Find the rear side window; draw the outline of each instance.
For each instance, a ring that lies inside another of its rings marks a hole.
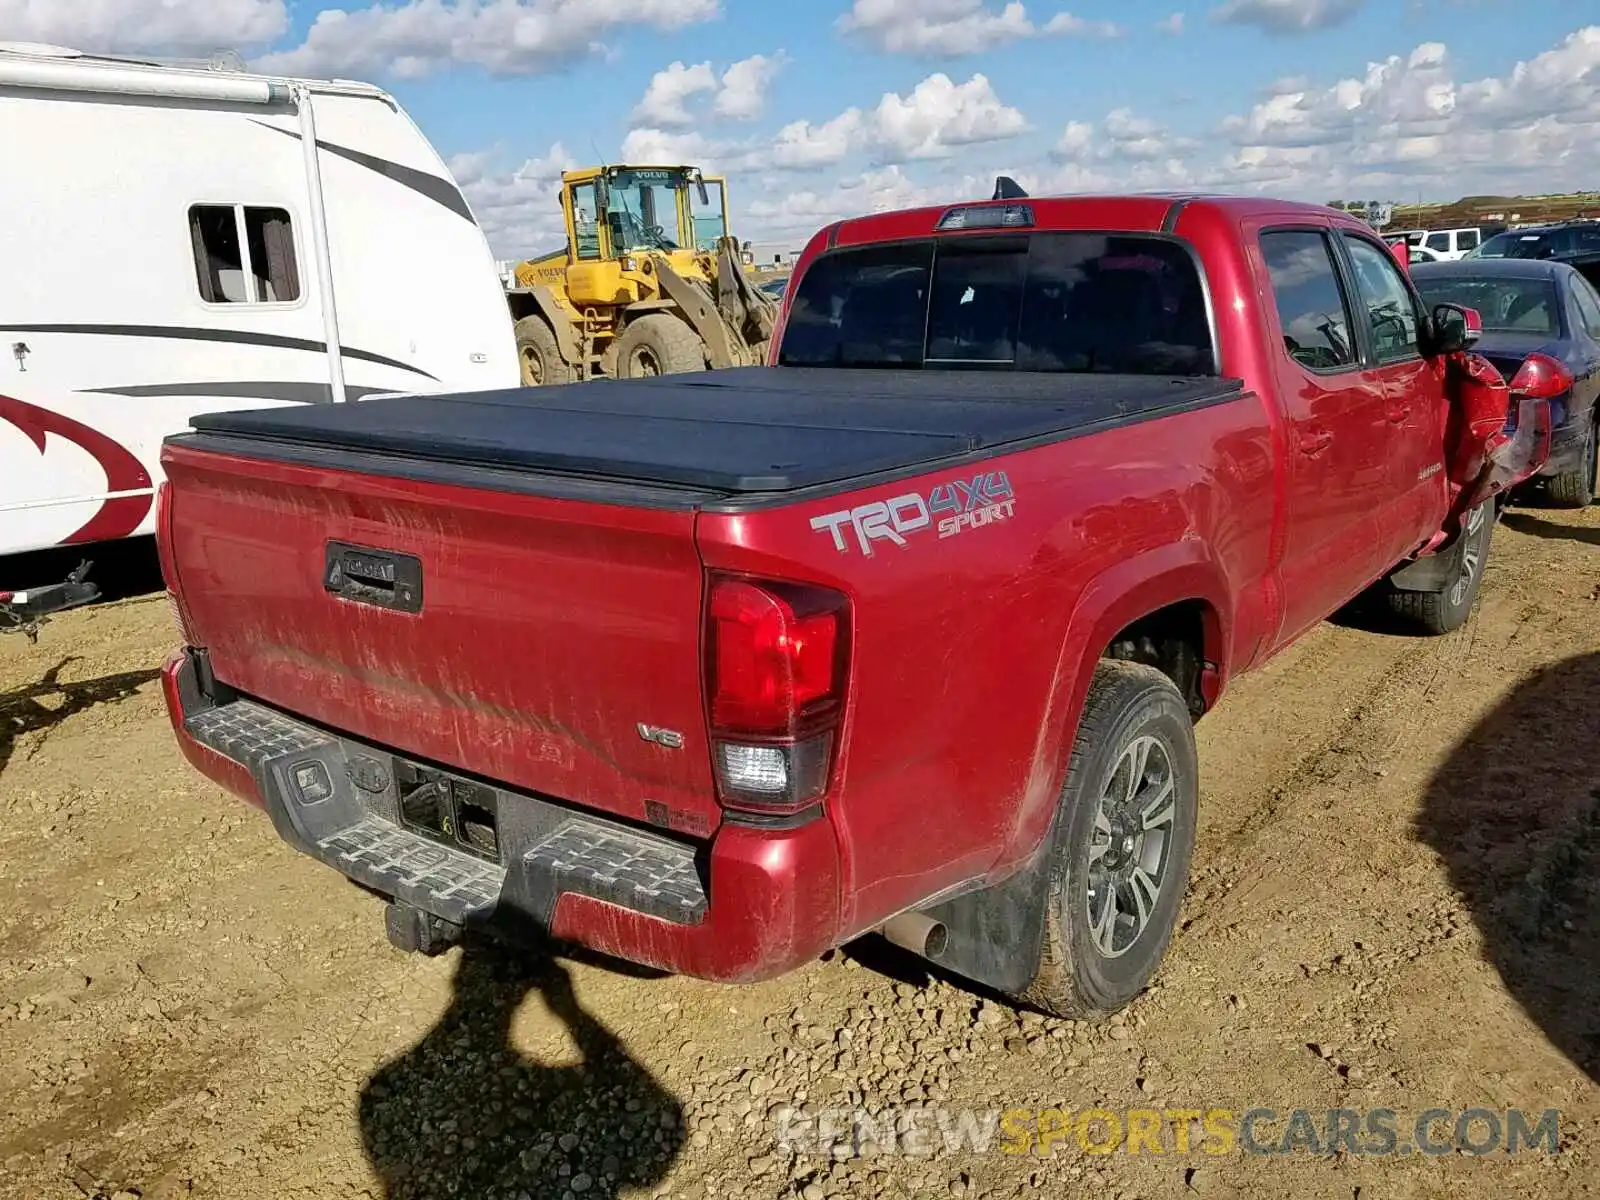
[[[1534,259],[1548,257],[1558,249],[1550,234],[1543,232],[1507,231],[1484,241],[1478,256]]]
[[[1476,248],[1480,242],[1480,235],[1477,229],[1468,229],[1457,232],[1457,249],[1464,251]]]
[[[1589,281],[1580,274],[1571,280],[1571,289],[1583,326],[1591,337],[1600,339],[1600,300]]]
[[[1260,240],[1287,354],[1302,366],[1315,371],[1335,371],[1356,365],[1357,357],[1351,334],[1351,320],[1325,236],[1321,232],[1292,230],[1263,233]]]
[[[1584,225],[1576,227],[1571,231],[1573,241],[1569,251],[1576,254],[1600,253],[1600,225]]]
[[[1600,294],[1600,259],[1591,261],[1584,261],[1573,264],[1583,278]]]
[[[206,303],[287,303],[299,300],[300,282],[291,218],[283,208],[234,205],[194,205],[189,211],[190,235],[200,295]]]
[[[1561,228],[1550,231],[1544,238],[1536,257],[1550,257],[1573,253],[1577,247],[1577,231],[1571,228]]]
[[[1355,271],[1357,288],[1370,328],[1374,354],[1379,363],[1394,362],[1420,354],[1418,310],[1415,300],[1392,256],[1366,239],[1345,234],[1344,238]]]
[[[1477,253],[1479,257],[1489,258],[1506,257],[1512,257],[1512,251],[1518,240],[1518,236],[1511,233],[1501,233],[1486,239],[1481,245]]]
[[[1532,333],[1555,337],[1559,332],[1558,301],[1553,284],[1548,279],[1499,276],[1452,275],[1431,275],[1417,282],[1424,300],[1430,308],[1441,303],[1453,303],[1478,311],[1485,330]]]
[[[796,287],[778,361],[785,366],[896,367],[1144,374],[1211,375],[1216,369],[1205,296],[1195,261],[1180,243],[1152,236],[1073,232],[964,236],[886,244],[834,252],[814,261]]]

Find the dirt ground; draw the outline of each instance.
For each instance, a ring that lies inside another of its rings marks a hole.
[[[743,989],[473,947],[428,960],[389,949],[377,901],[281,845],[264,816],[223,795],[180,761],[161,706],[155,668],[175,637],[164,597],[135,598],[58,618],[33,648],[17,637],[0,644],[0,1195],[42,1200],[106,1197],[658,1196],[1113,1197],[1556,1197],[1600,1195],[1600,506],[1579,514],[1519,509],[1496,532],[1483,599],[1467,630],[1438,641],[1330,623],[1237,687],[1202,725],[1202,832],[1185,919],[1157,986],[1115,1024],[1092,1028],[1016,1015],[880,945],[860,942],[779,981]],[[1256,1155],[1214,1144],[1092,1154],[1070,1136],[1049,1156],[939,1149],[931,1155],[794,1156],[775,1142],[780,1104],[957,1109],[1277,1109],[1257,1138],[1276,1143],[1292,1109],[1394,1109],[1402,1143],[1424,1109],[1560,1110],[1557,1154]]]

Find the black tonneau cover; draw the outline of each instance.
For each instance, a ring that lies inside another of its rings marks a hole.
[[[731,494],[787,491],[907,468],[1027,439],[1065,436],[1199,408],[1239,397],[1239,380],[1185,377],[959,371],[749,367],[649,379],[431,396],[377,398],[356,402],[202,414],[191,419],[195,431],[301,446],[380,454],[482,467],[537,470],[698,488]]]

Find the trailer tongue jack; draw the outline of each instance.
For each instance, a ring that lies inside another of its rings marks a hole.
[[[53,614],[93,602],[101,596],[97,584],[85,582],[93,563],[84,559],[62,583],[24,591],[0,592],[0,633],[23,633],[32,644],[37,642],[39,629]]]

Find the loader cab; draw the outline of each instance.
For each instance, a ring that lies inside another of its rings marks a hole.
[[[673,256],[715,252],[718,240],[728,231],[727,192],[723,178],[705,175],[696,167],[622,166],[569,171],[563,175],[563,210],[566,218],[570,265],[625,260],[633,254],[652,252]],[[632,270],[626,260],[622,269]]]

